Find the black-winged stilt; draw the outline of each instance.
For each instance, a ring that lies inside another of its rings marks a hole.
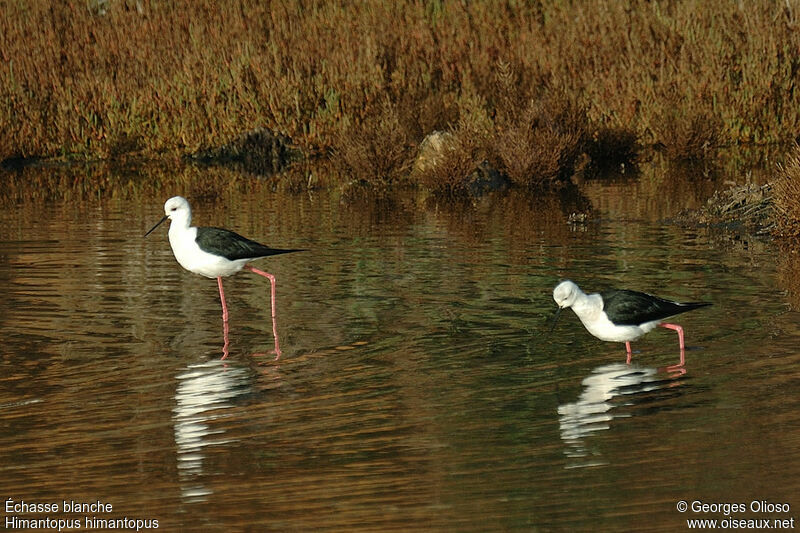
[[[187,200],[179,195],[167,200],[164,206],[165,216],[145,234],[145,238],[167,219],[171,220],[169,231],[169,241],[174,255],[179,264],[187,270],[206,277],[217,279],[222,308],[225,339],[224,352],[227,357],[228,312],[223,289],[222,278],[232,275],[244,268],[269,279],[271,287],[271,312],[275,344],[276,360],[281,354],[277,335],[276,320],[276,305],[275,301],[276,281],[273,275],[248,265],[250,261],[274,255],[300,251],[295,249],[274,249],[248,239],[229,230],[212,227],[191,227],[191,208]]]
[[[567,280],[558,284],[553,291],[553,297],[558,307],[551,331],[554,329],[561,310],[568,307],[572,309],[590,333],[601,340],[616,342],[625,342],[627,353],[627,363],[630,363],[632,354],[630,343],[659,326],[677,331],[680,345],[680,366],[685,364],[685,354],[684,335],[682,327],[676,324],[661,322],[669,317],[712,304],[700,302],[681,303],[667,300],[645,293],[629,290],[610,290],[597,294],[586,295],[574,282]]]

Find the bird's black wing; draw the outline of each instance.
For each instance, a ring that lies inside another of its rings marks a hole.
[[[236,233],[226,229],[211,227],[198,227],[196,242],[201,249],[207,252],[225,257],[229,260],[252,259],[304,250],[292,249],[277,249],[271,248],[241,236]]]
[[[681,303],[667,300],[641,292],[628,290],[609,290],[601,293],[604,305],[604,310],[611,321],[618,325],[638,325],[651,321],[660,320],[701,307],[707,306],[712,304],[699,302]]]

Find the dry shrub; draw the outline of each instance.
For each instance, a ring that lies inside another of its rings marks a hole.
[[[778,177],[774,183],[774,200],[776,215],[777,231],[778,235],[794,238],[800,238],[800,145],[795,145],[785,164],[778,164]]]
[[[565,96],[558,96],[530,100],[524,108],[515,115],[513,109],[504,110],[497,115],[508,117],[497,121],[498,131],[492,142],[493,152],[497,155],[500,170],[505,173],[514,184],[525,187],[535,187],[551,185],[568,178],[574,169],[579,155],[583,152],[588,122],[584,109]]]
[[[368,115],[362,122],[341,131],[335,139],[331,157],[332,163],[340,173],[350,176],[349,182],[359,182],[376,187],[383,187],[397,183],[406,176],[410,164],[411,146],[403,129],[400,124],[396,108],[391,102],[384,101],[378,113]]]
[[[779,287],[786,291],[786,300],[793,311],[800,311],[800,256],[794,243],[788,242],[781,242],[777,254],[777,278]]]
[[[800,91],[796,90],[800,61],[796,6],[770,0],[744,2],[559,2],[470,2],[412,1],[329,2],[236,0],[222,3],[209,0],[52,2],[34,0],[0,2],[0,149],[0,158],[53,157],[108,158],[138,151],[141,155],[184,154],[220,144],[260,125],[290,138],[307,154],[333,154],[344,170],[365,172],[364,181],[394,182],[412,148],[431,130],[457,129],[466,112],[487,115],[494,140],[485,148],[495,166],[504,165],[517,182],[527,185],[557,181],[568,172],[582,141],[586,117],[598,127],[623,128],[636,133],[641,142],[665,144],[672,159],[703,159],[720,141],[786,141],[800,132]],[[559,98],[577,111],[578,123],[558,116]],[[371,134],[389,137],[372,141],[358,137]],[[479,108],[469,109],[476,96],[483,100]],[[371,153],[388,159],[374,162]],[[383,100],[394,106],[388,114]]]
[[[676,102],[676,108],[667,112],[662,121],[654,127],[657,136],[664,149],[665,156],[672,161],[697,162],[707,161],[714,158],[723,138],[722,131],[723,125],[721,119],[708,110],[702,108],[692,109],[679,109]]]
[[[431,132],[446,130],[459,122],[459,114],[458,97],[454,94],[449,92],[444,94],[432,92],[424,94],[418,94],[406,93],[398,96],[397,112],[400,125],[412,139],[421,139]]]

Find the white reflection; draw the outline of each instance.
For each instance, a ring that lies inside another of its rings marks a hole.
[[[217,359],[207,362],[191,365],[181,374],[177,376],[178,383],[175,396],[176,406],[173,411],[174,428],[177,451],[177,467],[184,501],[205,501],[212,492],[204,486],[199,480],[203,473],[204,450],[209,446],[225,444],[233,441],[222,437],[224,430],[211,428],[210,422],[225,416],[224,410],[233,406],[230,400],[248,391],[247,384],[247,372],[242,368],[230,367]]]
[[[616,397],[647,392],[663,388],[675,382],[671,379],[659,378],[657,369],[644,367],[634,367],[621,363],[614,363],[596,368],[592,373],[581,382],[585,388],[576,402],[558,406],[559,421],[561,437],[566,446],[564,453],[570,458],[576,460],[567,467],[582,467],[608,464],[601,456],[599,452],[591,450],[586,446],[585,439],[596,432],[609,429],[611,419],[629,416],[631,414],[613,413],[614,407],[619,405],[610,402]]]

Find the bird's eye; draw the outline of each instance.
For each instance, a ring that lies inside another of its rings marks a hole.
[[[171,212],[172,210],[173,212],[177,210],[177,209],[178,208],[175,207],[171,208]]]

